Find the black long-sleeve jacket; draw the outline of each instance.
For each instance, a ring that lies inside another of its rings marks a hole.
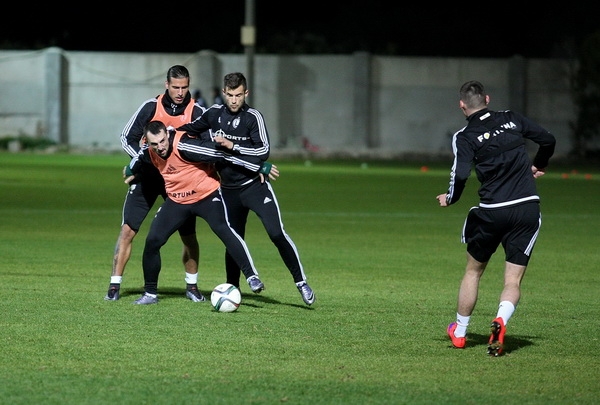
[[[259,111],[244,104],[237,113],[233,114],[227,109],[226,105],[213,105],[201,116],[190,123],[176,129],[198,136],[209,129],[211,137],[222,136],[234,143],[234,149],[231,153],[235,156],[255,157],[265,162],[269,158],[270,150],[269,137],[263,116]],[[258,173],[239,165],[223,164],[218,163],[217,167],[221,180],[221,186],[225,188],[237,188],[249,183],[258,177]]]
[[[498,208],[539,199],[531,167],[533,165],[540,169],[545,169],[555,149],[556,139],[552,134],[533,121],[513,111],[492,111],[486,108],[467,117],[468,125],[455,133],[452,139],[454,158],[448,192],[447,201],[449,205],[458,202],[468,180],[473,164],[480,184],[478,193],[480,201],[479,206],[483,208]],[[538,144],[538,149],[532,162],[527,152],[524,138]]]
[[[205,137],[192,136],[187,133],[177,132],[174,130],[169,130],[169,141],[170,147],[166,159],[173,154],[174,148],[177,150],[177,154],[184,162],[195,163],[215,164],[228,162],[245,168],[247,171],[258,174],[263,162],[261,158],[250,156],[236,156],[232,155],[225,150],[218,144]],[[137,155],[133,157],[129,164],[129,167],[132,174],[138,174],[142,168],[142,164],[154,165],[151,155],[150,147],[140,149]]]

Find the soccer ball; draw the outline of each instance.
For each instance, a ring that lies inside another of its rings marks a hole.
[[[224,283],[216,286],[213,290],[211,294],[211,302],[215,310],[222,312],[233,312],[237,310],[241,302],[241,294],[239,289],[233,285],[228,283]]]

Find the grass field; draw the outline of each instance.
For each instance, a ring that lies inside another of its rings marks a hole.
[[[180,240],[175,235],[164,248],[158,305],[138,306],[131,304],[142,292],[141,252],[150,217],[138,235],[122,286],[122,299],[116,302],[103,301],[109,281],[114,244],[119,230],[125,186],[120,179],[123,155],[86,156],[0,153],[0,352],[0,404],[434,404],[596,404],[600,395],[599,327],[600,323],[600,259],[598,248],[600,169],[558,167],[537,181],[542,201],[543,225],[523,286],[522,300],[507,328],[506,355],[495,359],[486,355],[489,322],[495,317],[502,280],[503,252],[494,256],[483,279],[465,350],[452,349],[445,333],[446,325],[454,320],[456,296],[465,261],[465,247],[460,242],[460,231],[468,208],[476,203],[476,179],[472,176],[462,201],[452,207],[440,209],[434,197],[447,189],[450,162],[421,171],[421,164],[277,161],[282,176],[275,183],[286,229],[299,249],[308,279],[318,298],[311,308],[303,303],[291,277],[256,218],[249,221],[247,241],[267,290],[258,296],[242,285],[243,305],[235,313],[216,313],[208,303],[193,303],[185,298]],[[200,289],[208,296],[213,286],[224,282],[223,246],[201,219],[197,222],[201,247]]]

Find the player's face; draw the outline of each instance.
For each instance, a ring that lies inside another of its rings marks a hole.
[[[177,104],[182,104],[185,98],[189,91],[189,78],[171,78],[170,81],[166,81],[165,85],[169,95],[173,101]]]
[[[248,95],[248,90],[244,90],[242,85],[234,89],[226,88],[224,94],[225,98],[225,102],[230,111],[234,113],[238,112],[242,105],[244,104],[246,96]]]
[[[168,136],[166,131],[162,130],[157,134],[153,134],[149,132],[146,135],[146,140],[149,147],[153,150],[160,156],[164,158],[167,156],[170,144]]]

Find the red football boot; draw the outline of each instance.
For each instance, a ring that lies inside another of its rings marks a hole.
[[[452,322],[454,323],[449,324],[447,329],[447,333],[451,340],[454,347],[457,348],[464,348],[466,344],[466,338],[464,337],[455,337],[454,332],[457,326],[457,322]]]
[[[496,357],[500,356],[503,352],[504,337],[506,329],[502,317],[497,317],[499,318],[494,319],[490,327],[491,333],[490,339],[489,339],[487,352],[488,354]]]

